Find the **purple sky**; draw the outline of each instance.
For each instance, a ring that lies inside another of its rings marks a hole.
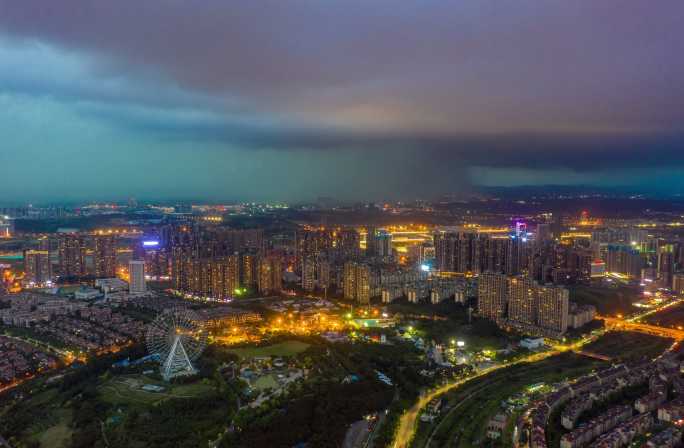
[[[53,195],[80,196],[86,184],[94,195],[172,196],[182,194],[238,199],[294,199],[327,195],[349,198],[431,195],[467,188],[470,184],[504,185],[549,183],[652,186],[657,179],[661,189],[684,189],[684,3],[680,1],[591,0],[355,1],[148,1],[0,0],[0,132],[9,136],[0,148],[0,163],[16,166],[0,183],[6,189],[29,174],[39,178],[33,190],[10,192],[28,199]],[[128,183],[122,186],[119,171],[128,170]],[[80,176],[64,175],[68,168],[79,170]]]

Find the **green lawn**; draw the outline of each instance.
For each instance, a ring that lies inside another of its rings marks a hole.
[[[62,410],[57,412],[57,416],[59,417],[58,422],[56,425],[50,427],[42,433],[37,436],[37,439],[40,444],[41,448],[60,448],[69,446],[68,442],[71,440],[72,431],[69,426],[71,419],[71,413],[67,410]]]
[[[269,388],[274,389],[278,387],[278,385],[275,379],[274,375],[270,374],[259,377],[253,385],[256,390],[261,390]]]
[[[229,351],[244,359],[263,356],[293,356],[306,350],[311,345],[304,342],[294,340],[263,347],[247,347],[230,349]]]
[[[98,389],[103,400],[114,405],[129,405],[133,404],[142,405],[156,404],[164,400],[171,398],[188,398],[200,396],[209,393],[213,387],[200,381],[195,383],[178,385],[171,384],[153,380],[141,375],[122,375],[107,380],[104,384],[100,385]],[[148,383],[165,387],[165,390],[161,392],[148,392],[140,388]]]
[[[173,396],[179,398],[183,398],[201,396],[206,394],[210,392],[213,388],[211,385],[201,381],[190,384],[177,385],[167,392]]]
[[[104,436],[108,439],[110,447],[144,448],[148,446],[208,446],[208,440],[216,440],[217,434],[225,428],[227,420],[238,403],[228,388],[220,391],[220,384],[210,377],[197,380],[193,378],[189,384],[171,384],[140,374],[114,374],[107,372],[99,375],[95,373],[80,378],[78,382],[43,385],[34,384],[26,399],[18,401],[0,415],[0,431],[15,447],[66,448],[77,445],[82,446],[105,447]],[[156,384],[166,388],[161,392],[146,392],[140,388],[147,384]]]
[[[23,427],[21,432],[26,439],[32,441],[42,448],[65,448],[69,446],[72,433],[70,426],[72,419],[72,412],[68,409],[61,408],[57,391],[54,389],[50,389],[35,394],[23,402],[22,406],[31,409],[28,423]]]
[[[607,333],[597,340],[588,345],[583,348],[584,351],[597,353],[611,357],[615,360],[624,361],[630,361],[639,360],[645,358],[652,358],[660,354],[668,347],[672,344],[673,340],[671,339],[634,332],[613,331]]]

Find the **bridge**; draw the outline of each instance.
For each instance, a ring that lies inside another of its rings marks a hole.
[[[615,318],[601,316],[598,318],[604,320],[606,329],[611,329],[627,331],[633,331],[647,334],[657,336],[675,339],[676,341],[684,340],[684,330],[680,330],[672,328],[663,327],[636,322]]]
[[[587,357],[597,359],[603,361],[609,362],[612,361],[612,358],[606,355],[601,354],[585,350],[577,350],[579,351],[574,351],[574,353]]]

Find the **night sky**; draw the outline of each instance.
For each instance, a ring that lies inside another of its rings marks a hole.
[[[434,197],[444,193],[468,191],[474,187],[547,184],[629,186],[666,193],[684,192],[684,3],[680,0],[475,0],[453,1],[408,0],[110,1],[0,0],[0,191],[5,200],[37,201],[136,198],[204,198],[212,200],[306,200],[326,195],[348,200]]]

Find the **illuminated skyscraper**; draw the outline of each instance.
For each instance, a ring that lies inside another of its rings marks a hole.
[[[116,240],[114,236],[104,235],[97,235],[94,240],[94,254],[93,258],[94,266],[94,273],[97,278],[110,278],[116,276]]]
[[[451,232],[439,232],[434,235],[434,243],[436,263],[434,267],[436,270],[444,272],[450,272],[455,271],[456,267],[456,255],[458,234]]]
[[[538,326],[560,333],[564,333],[568,329],[569,309],[569,291],[563,287],[555,286],[541,286],[537,288],[538,302]]]
[[[329,290],[332,284],[332,269],[331,264],[328,260],[322,259],[317,264],[317,284],[320,289]]]
[[[607,272],[615,272],[635,277],[639,277],[643,266],[643,261],[639,251],[627,245],[608,245],[606,257]]]
[[[239,254],[235,253],[235,254],[228,256],[226,262],[227,260],[224,277],[225,287],[229,296],[233,296],[236,292],[238,288],[242,286],[240,282],[240,264],[241,258]]]
[[[524,276],[508,277],[508,318],[513,321],[534,325],[537,323],[537,304],[536,283],[530,278]]]
[[[675,273],[673,276],[673,280],[672,291],[676,294],[684,295],[684,273]]]
[[[316,284],[316,259],[312,256],[305,256],[302,260],[302,264],[301,285],[303,290],[309,292],[314,291]]]
[[[254,255],[250,254],[243,254],[241,257],[241,267],[240,271],[241,285],[248,288],[251,288],[258,283],[258,277],[257,272],[259,267],[258,262],[258,257]]]
[[[369,304],[371,296],[371,291],[373,279],[371,277],[371,267],[365,264],[361,264],[357,265],[356,272],[356,299],[358,303],[363,304]]]
[[[344,276],[343,280],[344,298],[351,300],[355,300],[360,304],[368,304],[376,291],[378,280],[370,265],[363,263],[353,262],[351,261],[344,264]]]
[[[542,243],[553,240],[552,227],[549,223],[541,223],[537,225],[537,229],[535,239],[535,243]]]
[[[471,231],[462,231],[458,232],[442,232],[435,234],[434,241],[437,270],[448,272],[469,273],[477,274],[482,272],[505,273],[511,275],[517,275],[521,270],[521,261],[523,257],[523,249],[524,245],[523,238],[518,238],[513,235],[493,235]]]
[[[372,226],[367,226],[366,231],[366,256],[375,256],[377,253],[377,241],[376,237],[377,233],[377,227],[370,225]]]
[[[316,260],[323,254],[331,252],[337,243],[333,235],[334,231],[315,229],[304,229],[296,232],[296,252],[297,272],[303,273],[302,271],[311,260]]]
[[[377,253],[375,254],[379,257],[385,260],[389,260],[393,257],[392,238],[392,234],[386,231],[379,231],[376,235],[376,241],[375,245]]]
[[[350,261],[344,264],[343,279],[343,290],[344,298],[350,300],[354,300],[356,297],[356,268],[357,262]]]
[[[419,245],[419,262],[421,265],[425,265],[430,267],[434,267],[436,252],[434,244],[431,242],[427,242]]]
[[[25,283],[38,285],[42,285],[52,280],[52,271],[50,263],[49,251],[45,250],[26,250],[24,253],[24,259]]]
[[[508,289],[507,277],[505,275],[496,273],[484,273],[479,275],[478,280],[478,310],[481,316],[487,319],[498,321],[506,316]]]
[[[63,277],[80,277],[86,274],[85,256],[86,248],[85,240],[79,234],[67,234],[59,237],[58,246],[59,274]]]
[[[132,294],[144,294],[146,291],[145,266],[145,261],[131,260],[129,263],[129,292]]]
[[[283,269],[282,260],[277,256],[267,256],[259,259],[258,278],[258,288],[261,293],[279,293],[282,289],[282,275]]]
[[[657,262],[657,271],[658,277],[666,287],[671,287],[673,280],[673,276],[675,264],[675,248],[673,244],[666,244],[658,247],[657,254],[658,257]]]
[[[342,229],[334,233],[334,246],[336,255],[343,259],[355,259],[359,257],[360,251],[360,238],[359,233],[354,229],[349,228],[345,229]]]
[[[234,297],[241,294],[240,287],[240,278],[239,274],[240,258],[237,253],[227,257],[221,257],[205,261],[207,269],[210,270],[211,282],[211,289],[210,296],[217,299],[226,299]]]
[[[134,257],[145,261],[145,274],[154,277],[165,277],[170,274],[169,267],[169,250],[165,247],[162,244],[157,237],[144,239],[137,244],[134,249]]]

